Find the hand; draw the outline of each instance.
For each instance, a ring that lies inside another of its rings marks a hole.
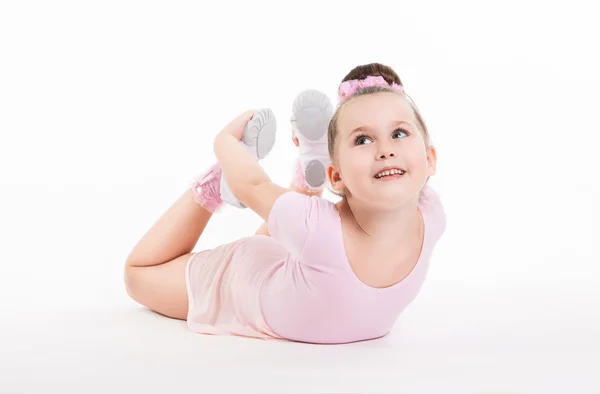
[[[233,136],[238,140],[241,140],[246,126],[253,116],[256,110],[250,110],[246,111],[234,119],[221,130],[220,134],[225,133],[229,134]]]

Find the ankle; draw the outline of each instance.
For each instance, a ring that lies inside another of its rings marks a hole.
[[[223,204],[219,189],[220,187],[221,169],[218,163],[216,163],[203,173],[197,175],[191,180],[189,185],[193,192],[194,200],[210,213],[215,213],[219,211]]]

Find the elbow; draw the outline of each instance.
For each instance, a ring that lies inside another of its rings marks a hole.
[[[269,180],[262,179],[258,179],[253,181],[248,181],[231,190],[232,193],[236,199],[247,207],[253,207],[256,203],[256,198],[260,199],[260,190],[264,185],[268,183],[273,183]]]
[[[252,194],[256,188],[258,186],[265,182],[265,179],[255,178],[251,178],[242,180],[234,182],[230,185],[228,185],[231,191],[236,198],[241,201],[247,196]]]
[[[245,183],[243,184],[237,185],[234,187],[230,187],[231,192],[236,199],[242,203],[246,205],[247,200],[248,202],[248,197],[252,192],[252,188],[253,188],[251,183]]]

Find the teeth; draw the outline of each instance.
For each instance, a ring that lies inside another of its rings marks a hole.
[[[389,170],[383,171],[377,174],[375,177],[378,178],[395,174],[397,174],[401,175],[405,173],[406,172],[402,170],[392,169],[394,170]]]

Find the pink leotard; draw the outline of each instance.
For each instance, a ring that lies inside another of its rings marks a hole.
[[[417,295],[425,279],[434,247],[446,228],[446,217],[438,195],[430,186],[425,186],[419,200],[419,207],[424,219],[424,242],[418,262],[410,274],[397,284],[384,288],[370,287],[359,280],[351,268],[345,253],[340,216],[334,203],[322,198],[289,192],[279,197],[272,208],[268,222],[270,236],[252,236],[196,254],[189,260],[186,275],[190,305],[188,325],[192,331],[211,334],[243,335],[264,338],[276,338],[315,343],[344,343],[376,338],[386,335],[392,328],[399,315]]]

